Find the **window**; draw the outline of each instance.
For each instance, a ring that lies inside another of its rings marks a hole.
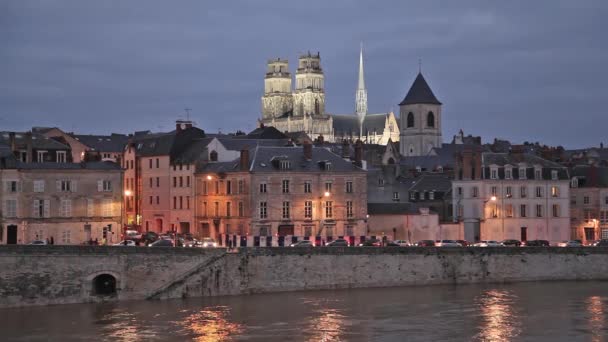
[[[332,191],[332,183],[330,182],[326,182],[325,185],[325,191],[331,193]]]
[[[608,211],[600,211],[600,223],[604,224],[608,223]]]
[[[325,166],[324,169],[325,171],[329,171],[332,170],[332,163],[330,162],[325,162]]]
[[[186,209],[190,209],[190,196],[186,196]]]
[[[87,199],[87,217],[91,217],[95,216],[95,212],[94,201],[93,199]]]
[[[351,181],[347,181],[346,184],[346,193],[353,193],[353,182]]]
[[[179,176],[179,187],[183,187],[183,177],[181,176]]]
[[[552,207],[552,216],[555,217],[559,217],[560,215],[560,208],[558,204],[553,204]]]
[[[551,179],[554,180],[558,180],[558,171],[556,170],[552,170],[551,173]]]
[[[498,209],[496,204],[495,204],[490,207],[491,213],[491,217],[493,218],[497,218],[498,216]]]
[[[153,160],[151,159],[149,159],[149,168],[151,169],[153,164]]]
[[[62,231],[62,239],[61,237],[62,244],[70,244],[71,242],[71,231],[67,230],[63,230],[65,231]]]
[[[351,201],[347,201],[346,204],[346,214],[347,218],[352,218],[354,216],[353,211],[353,202]]]
[[[309,237],[312,236],[312,226],[304,226],[304,235],[305,237]]]
[[[290,202],[286,201],[283,201],[282,212],[282,218],[285,219],[289,219],[290,217]]]
[[[105,217],[109,217],[113,216],[112,204],[112,200],[110,199],[103,199],[102,202],[102,216]]]
[[[183,209],[183,197],[181,196],[179,196],[179,209]]]
[[[457,194],[460,198],[462,196],[463,192],[463,188],[461,187],[457,187]]]
[[[13,218],[17,217],[17,201],[12,199],[10,200],[6,200],[5,203],[6,208],[5,209],[5,216],[8,218]]]
[[[219,194],[219,188],[220,190],[219,182],[220,181],[215,181],[215,194]]]
[[[416,193],[415,191],[411,191],[410,194],[410,200],[415,200],[416,198]]]
[[[34,218],[38,218],[47,217],[49,216],[45,216],[45,200],[39,200],[37,199],[33,201],[33,210],[32,214]]]
[[[606,196],[605,199],[605,204],[608,205],[608,196]]]
[[[289,170],[291,168],[291,164],[290,161],[286,160],[281,160],[279,163],[279,168],[282,170]]]
[[[215,217],[219,217],[220,215],[219,202],[214,202],[214,215]]]
[[[218,161],[218,153],[215,151],[211,151],[210,154],[210,161]]]
[[[573,179],[572,177],[571,183],[571,187],[573,188],[577,188],[578,186],[578,180],[575,176]]]
[[[312,185],[310,181],[306,181],[304,184],[304,192],[307,193],[311,193],[311,185]]]
[[[239,194],[243,194],[245,192],[244,189],[244,180],[238,180],[238,192]]]
[[[186,187],[190,187],[190,176],[186,176]]]
[[[112,191],[112,187],[111,182],[110,180],[99,180],[98,183],[98,191],[101,192],[108,192]],[[150,180],[152,180],[151,178]]]
[[[57,182],[57,190],[61,192],[66,192],[75,191],[75,182],[73,182],[69,180],[61,180]]]
[[[536,207],[536,217],[543,217],[542,206],[541,204],[537,204]]]
[[[260,207],[259,205],[260,213],[260,219],[266,219],[267,217],[267,202],[260,202]]]
[[[244,215],[244,203],[242,202],[238,202],[238,215],[239,217],[243,217]]]
[[[232,194],[232,181],[228,180],[226,182],[226,194]]]
[[[45,153],[46,155],[47,151],[38,151],[37,154],[37,162],[41,163],[45,161],[44,158],[45,160]]]
[[[393,199],[394,201],[398,201],[399,199],[399,192],[393,192]]]
[[[541,180],[542,178],[542,170],[540,169],[535,169],[535,179],[537,180]]]
[[[551,189],[551,196],[554,197],[559,197],[559,187],[556,186],[552,186]]]
[[[435,127],[435,122],[434,113],[431,111],[429,111],[427,115],[427,127],[431,128]]]
[[[505,189],[505,197],[510,198],[512,197],[512,188],[511,186],[507,186]]]
[[[282,193],[289,193],[289,180],[283,180],[282,183]]]
[[[270,227],[266,226],[262,226],[264,227],[260,227],[259,231],[259,235],[262,236],[270,236],[271,232],[271,231]]]
[[[177,197],[174,196],[173,199],[173,209],[177,209]]]
[[[511,204],[507,204],[505,207],[505,216],[509,218],[513,217],[513,205]]]
[[[203,195],[207,195],[208,191],[207,188],[208,190],[208,183],[207,181],[203,181],[202,186],[203,184]]]
[[[4,184],[5,187],[4,188],[5,192],[12,193],[18,192],[20,189],[20,183],[17,181],[6,181]]]
[[[471,188],[471,197],[476,198],[478,197],[478,188],[475,186]]]
[[[160,185],[160,178],[158,177],[156,177],[156,186],[159,187]]]
[[[151,176],[149,179],[149,187],[152,188],[153,186],[153,179]]]
[[[521,167],[520,169],[519,167],[519,179],[521,180],[525,180],[526,178],[526,169],[525,167]]]
[[[267,184],[265,183],[260,183],[259,188],[260,186],[260,193],[266,193],[267,191]]]
[[[69,199],[61,199],[60,204],[60,216],[63,217],[71,217],[72,215],[72,213],[71,208],[72,210],[71,204],[71,200]]]
[[[159,168],[159,158],[156,158],[156,168]]]
[[[325,204],[325,217],[329,219],[329,218],[333,218],[333,202],[331,201],[326,201]]]
[[[44,192],[45,182],[44,180],[34,180],[33,185],[33,191],[39,193]]]
[[[407,116],[407,128],[411,128],[414,127],[414,116],[412,112],[409,112]]]
[[[491,169],[490,174],[490,178],[493,179],[498,179],[498,170],[496,169]]]
[[[207,202],[203,202],[202,212],[203,216],[203,217],[207,217],[207,212],[208,214],[207,207]]]
[[[160,204],[160,197],[158,196],[156,196],[156,203],[157,205]]]
[[[305,201],[304,216],[306,218],[312,218],[312,201]]]
[[[576,205],[577,204],[577,200],[576,195],[572,195],[571,198],[571,203],[572,205]]]
[[[378,180],[378,185],[382,187],[383,185],[384,187],[384,179],[380,178]]]
[[[536,196],[537,198],[541,198],[543,195],[542,187],[536,187]]]
[[[512,179],[512,169],[510,168],[505,168],[505,179]]]
[[[173,187],[177,187],[177,177],[174,176],[173,179]]]
[[[152,205],[153,203],[153,196],[149,196],[149,204]]]
[[[521,186],[520,189],[520,197],[522,198],[526,198],[527,196],[527,188],[525,186]]]
[[[583,198],[583,202],[584,204],[588,204],[590,203],[590,199],[589,196],[584,196]]]
[[[497,188],[496,186],[492,186],[491,189],[491,194],[492,196],[496,196],[497,194]]]
[[[520,217],[524,218],[527,217],[526,209],[526,205],[525,204],[521,204],[520,207]]]
[[[226,202],[226,217],[230,217],[232,216],[231,209],[231,202]]]
[[[586,222],[588,222],[592,220],[593,215],[593,211],[588,209],[585,209],[584,212],[584,218]]]
[[[57,163],[65,163],[67,162],[67,158],[66,151],[57,151],[56,154],[56,159]]]

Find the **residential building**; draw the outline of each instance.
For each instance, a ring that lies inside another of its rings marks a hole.
[[[571,238],[580,240],[587,243],[600,239],[608,239],[608,168],[594,165],[577,165],[570,169],[571,176],[570,191],[571,225]]]
[[[537,156],[513,150],[509,153],[482,152],[479,148],[464,150],[456,156],[455,179],[452,184],[453,210],[455,218],[464,223],[464,238],[469,241],[515,239],[524,241],[538,239],[548,240],[553,244],[570,238],[570,202],[568,170],[559,164],[545,160]]]

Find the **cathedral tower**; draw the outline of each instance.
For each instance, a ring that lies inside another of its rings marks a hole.
[[[404,99],[400,104],[400,153],[405,156],[417,156],[426,155],[433,147],[442,147],[441,116],[442,104],[437,99],[421,73],[420,71]]]
[[[320,63],[320,55],[311,55],[309,51],[308,54],[300,56],[296,73],[296,83],[295,92],[293,96],[293,102],[294,116],[299,117],[307,115],[322,116],[325,112],[324,75]]]
[[[361,44],[360,55],[359,67],[358,82],[358,86],[356,92],[356,113],[358,117],[359,125],[359,136],[361,137],[363,134],[363,122],[367,113],[368,109],[367,104],[367,92],[365,86],[364,78],[363,59],[363,50]]]
[[[267,119],[276,118],[292,114],[293,108],[293,99],[291,87],[292,80],[289,70],[288,61],[279,59],[269,61],[266,74],[264,80],[264,95],[262,98],[262,118]]]

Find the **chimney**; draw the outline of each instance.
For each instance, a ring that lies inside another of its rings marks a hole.
[[[312,144],[308,141],[304,141],[303,145],[303,149],[304,157],[306,160],[312,160]]]
[[[13,153],[17,150],[16,145],[15,132],[9,132],[9,142],[10,148]]]
[[[363,146],[362,140],[358,139],[355,144],[355,165],[361,167],[362,167]]]
[[[348,140],[344,139],[342,142],[342,156],[344,159],[348,159],[350,156],[350,146]]]
[[[244,149],[240,151],[240,169],[241,171],[245,171],[249,170],[249,150],[245,149]]]
[[[26,132],[25,134],[26,146],[27,152],[26,159],[26,163],[32,163],[33,159],[33,148],[32,133],[30,132]],[[38,161],[41,162],[43,161]]]

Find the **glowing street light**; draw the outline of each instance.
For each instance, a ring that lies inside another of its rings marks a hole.
[[[132,195],[132,191],[130,190],[125,190],[124,195],[126,196],[130,196]]]
[[[325,197],[329,197],[331,195],[329,191],[326,191],[324,194]]]
[[[207,177],[207,180],[212,180],[212,176],[211,175],[207,175],[206,179]]]
[[[495,196],[491,196],[490,200],[495,202],[497,199],[497,197]]]

